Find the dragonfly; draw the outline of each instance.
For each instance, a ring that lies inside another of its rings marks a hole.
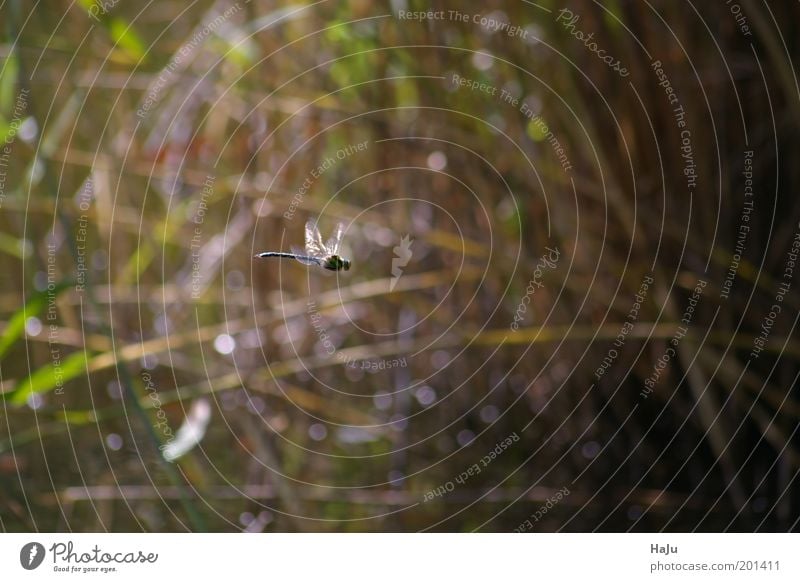
[[[341,257],[338,253],[344,229],[341,223],[337,224],[333,234],[324,245],[315,219],[310,219],[305,226],[305,250],[292,246],[292,253],[280,252],[264,252],[254,255],[258,258],[266,258],[273,257],[294,259],[306,265],[316,265],[331,271],[349,270],[351,265],[350,261]]]

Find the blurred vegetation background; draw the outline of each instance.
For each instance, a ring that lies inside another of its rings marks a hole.
[[[490,1],[475,7],[455,2],[276,2],[271,0],[134,3],[124,0],[35,3],[9,0],[0,5],[0,253],[0,526],[3,531],[514,531],[797,530],[799,513],[797,282],[784,278],[798,230],[798,4],[747,0],[731,3]],[[353,261],[352,270],[327,277],[296,262],[253,260],[254,253],[302,243],[305,220],[317,217],[324,237],[341,221],[346,228],[342,254]],[[400,11],[441,11],[443,18],[403,18]],[[602,59],[619,59],[626,76]]]

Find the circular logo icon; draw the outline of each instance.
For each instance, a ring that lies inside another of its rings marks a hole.
[[[43,545],[37,542],[30,542],[23,546],[20,552],[20,562],[23,568],[27,570],[33,570],[40,566],[44,559],[45,555],[45,549]]]

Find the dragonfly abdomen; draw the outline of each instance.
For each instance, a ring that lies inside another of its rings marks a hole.
[[[254,256],[260,258],[270,258],[268,257],[287,258],[294,259],[302,262],[315,263],[313,264],[321,265],[320,259],[311,256],[282,252],[263,252]]]

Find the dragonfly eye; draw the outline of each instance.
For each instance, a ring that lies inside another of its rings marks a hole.
[[[343,260],[343,267],[345,271],[349,270],[350,266],[350,261],[348,260]]]

